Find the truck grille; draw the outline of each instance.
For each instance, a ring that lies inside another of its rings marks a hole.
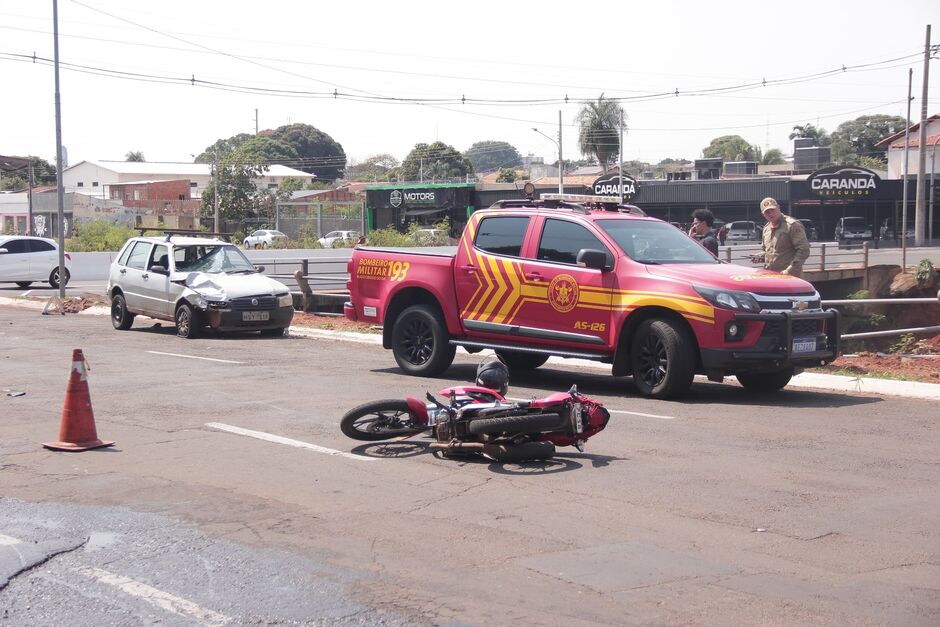
[[[792,325],[792,333],[793,337],[808,336],[812,336],[821,332],[820,327],[820,320],[815,319],[807,320],[803,320],[795,319]],[[765,322],[761,337],[774,337],[781,341],[784,339],[785,326],[785,320],[772,320]]]
[[[236,311],[259,310],[272,310],[276,308],[277,300],[275,296],[267,295],[262,296],[243,297],[231,300],[231,308]]]

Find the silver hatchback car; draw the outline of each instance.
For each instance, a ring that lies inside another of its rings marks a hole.
[[[110,269],[107,293],[111,300],[111,320],[115,329],[128,330],[137,314],[175,322],[177,333],[180,337],[193,338],[205,327],[223,331],[259,331],[264,335],[282,335],[291,322],[294,310],[292,296],[285,285],[261,274],[236,245],[215,239],[167,236],[163,237],[134,237],[127,241]]]

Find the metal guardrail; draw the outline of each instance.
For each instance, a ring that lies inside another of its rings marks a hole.
[[[299,269],[312,288],[330,286],[341,285],[344,289],[348,278],[347,265],[349,258],[295,258],[279,257],[266,259],[253,259],[252,264],[265,266],[265,275],[278,280],[294,280],[294,272]],[[335,266],[339,265],[342,269],[329,269],[330,265]]]
[[[849,299],[827,300],[821,301],[822,306],[835,306],[877,304],[889,305],[910,304],[923,304],[936,303],[940,307],[940,291],[937,298],[913,298],[881,299]],[[917,334],[940,333],[940,326],[928,326],[903,329],[876,331],[841,335],[840,339],[859,339],[900,336],[907,334]]]
[[[817,270],[822,271],[867,268],[869,264],[869,242],[863,242],[860,247],[854,248],[848,245],[834,242],[810,243],[810,254],[803,266],[804,271],[809,270]],[[759,267],[763,264],[751,262],[751,257],[762,252],[761,244],[743,244],[741,245],[727,245],[719,248],[719,258],[729,263]]]

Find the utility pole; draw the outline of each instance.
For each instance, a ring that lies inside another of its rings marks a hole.
[[[905,133],[905,143],[903,165],[902,188],[902,225],[895,225],[895,234],[901,238],[901,272],[906,273],[906,230],[908,211],[908,184],[909,160],[910,117],[912,81],[912,68],[909,69],[909,81],[907,97],[907,115]]]
[[[624,204],[623,168],[623,138],[624,116],[622,108],[620,114],[620,121],[619,158],[619,187],[620,203]]]
[[[215,163],[213,170],[214,192],[214,231],[217,233],[221,233],[219,226],[219,200],[220,194],[218,170],[219,164]]]
[[[31,158],[27,166],[28,186],[28,220],[26,234],[32,235],[33,213],[33,200],[32,196],[33,178],[33,169]]]
[[[65,280],[64,235],[64,216],[63,159],[61,119],[61,105],[59,71],[59,46],[57,0],[53,0],[54,44],[54,60],[55,106],[57,181],[58,255],[59,299],[65,299]],[[60,313],[64,315],[65,311],[60,305]]]
[[[919,154],[918,175],[916,191],[915,226],[915,246],[920,247],[924,245],[926,214],[926,193],[925,180],[928,104],[929,64],[930,58],[931,26],[929,23],[926,27],[926,41],[925,45],[921,109],[921,119],[919,133]]]
[[[258,135],[259,130],[258,119],[258,110],[256,107],[255,112],[255,135]]]
[[[558,142],[559,175],[559,187],[558,194],[564,193],[563,177],[564,169],[562,149],[562,111],[559,109],[559,119]]]

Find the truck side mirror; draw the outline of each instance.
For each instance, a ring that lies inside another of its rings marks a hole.
[[[598,269],[604,272],[609,271],[613,269],[613,261],[609,258],[609,254],[605,251],[593,249],[581,249],[578,254],[576,260],[579,265],[588,268]]]

